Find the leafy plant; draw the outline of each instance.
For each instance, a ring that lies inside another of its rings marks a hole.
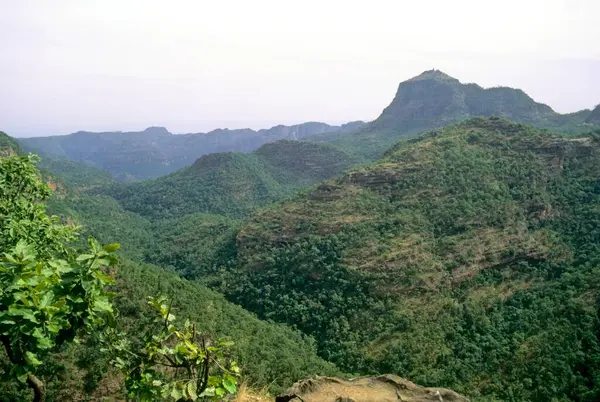
[[[89,243],[90,249],[88,253],[79,255],[67,246],[75,238],[76,228],[59,224],[57,218],[48,216],[41,201],[50,194],[49,188],[41,181],[34,164],[38,161],[36,156],[23,157],[11,156],[0,160],[0,250],[4,254],[0,258],[0,340],[11,363],[10,376],[28,384],[34,390],[34,401],[45,400],[45,385],[35,374],[49,352],[75,339],[80,329],[90,329],[113,320],[112,294],[105,289],[113,280],[106,270],[117,263],[114,253],[119,247],[118,243],[102,247],[91,237]]]
[[[106,349],[114,358],[111,362],[125,374],[125,383],[129,397],[142,401],[153,401],[160,399],[177,401],[222,400],[225,396],[236,394],[240,370],[235,361],[226,358],[224,351],[234,343],[223,340],[211,341],[197,332],[195,325],[188,320],[181,327],[175,326],[175,316],[171,313],[172,304],[166,304],[167,298],[163,296],[157,298],[149,297],[148,304],[153,307],[158,314],[153,328],[143,335],[142,345],[136,346],[125,334],[112,332],[105,338]]]

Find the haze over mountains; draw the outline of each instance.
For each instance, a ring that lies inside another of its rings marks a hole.
[[[496,116],[566,132],[581,132],[598,122],[598,111],[583,110],[579,112],[564,115],[554,112],[551,107],[536,102],[521,90],[503,87],[485,89],[476,84],[466,84],[438,70],[430,70],[401,83],[393,100],[376,120],[367,124],[354,122],[339,126],[313,122],[290,126],[279,126],[257,131],[246,129],[232,130],[220,129],[204,134],[173,135],[161,127],[151,127],[142,132],[120,133],[99,133],[79,132],[65,136],[23,138],[19,140],[26,150],[38,150],[52,158],[61,157],[88,164],[106,171],[121,181],[133,181],[159,177],[191,164],[203,154],[219,152],[251,152],[266,143],[282,139],[324,141],[340,146],[346,151],[368,160],[377,158],[400,137],[478,116]]]
[[[192,164],[195,160],[204,154],[222,152],[251,152],[265,143],[283,139],[301,140],[318,133],[331,132],[350,132],[361,126],[363,122],[354,122],[339,126],[331,126],[325,123],[310,122],[292,126],[281,125],[257,131],[249,129],[239,129],[235,130],[219,129],[206,133],[186,134],[174,135],[162,127],[151,127],[141,132],[119,132],[101,133],[79,132],[65,136],[37,137],[19,139],[27,150],[40,150],[51,158],[65,157],[74,161],[88,164],[111,173],[116,178],[123,181],[133,181],[158,177]]]

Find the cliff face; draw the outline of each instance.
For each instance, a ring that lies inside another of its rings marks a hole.
[[[468,402],[468,399],[450,390],[442,388],[425,388],[399,377],[392,375],[384,375],[376,377],[362,377],[350,380],[346,380],[330,377],[319,377],[298,382],[284,394],[277,397],[275,402],[395,402],[399,401],[410,402],[426,402],[430,401],[441,402]]]
[[[439,127],[471,117],[480,116],[498,116],[522,122],[535,123],[558,115],[549,106],[536,102],[521,90],[504,87],[485,89],[475,84],[463,84],[458,80],[438,70],[431,70],[400,84],[395,97],[389,106],[385,109],[378,119],[373,122],[373,126],[379,129],[398,129],[409,130],[419,128],[428,128]]]

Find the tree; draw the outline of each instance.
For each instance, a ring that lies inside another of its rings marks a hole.
[[[58,218],[47,216],[43,202],[50,194],[50,188],[42,182],[35,165],[38,160],[37,156],[8,156],[0,159],[0,339],[11,365],[10,376],[28,384],[34,392],[34,401],[45,401],[45,383],[36,375],[36,369],[43,365],[45,356],[63,344],[73,341],[81,329],[91,329],[99,325],[113,321],[113,310],[110,300],[112,294],[105,289],[113,280],[107,271],[117,263],[114,253],[119,247],[118,243],[102,247],[92,238],[89,242],[90,249],[87,253],[79,254],[69,246],[77,234],[77,228],[60,224]]]

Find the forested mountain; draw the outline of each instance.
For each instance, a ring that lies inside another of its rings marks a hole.
[[[485,400],[598,400],[600,396],[600,296],[600,133],[570,138],[497,118],[479,118],[432,132],[396,145],[379,162],[344,174],[286,202],[266,208],[244,223],[230,247],[235,249],[235,258],[223,263],[221,290],[232,300],[265,318],[293,325],[316,338],[320,355],[350,372],[392,372],[425,385],[446,386]]]
[[[111,132],[105,133],[79,132],[64,136],[36,137],[18,139],[25,149],[34,152],[42,151],[44,155],[54,159],[64,157],[77,162],[81,162],[108,172],[117,179],[123,181],[133,181],[158,177],[192,164],[197,158],[205,154],[223,152],[251,152],[266,143],[282,139],[300,140],[317,133],[333,132],[346,133],[363,126],[363,122],[353,122],[340,126],[333,126],[323,123],[310,122],[297,125],[289,126],[282,125],[256,131],[249,129],[230,130],[220,129],[205,133],[175,135],[160,127],[151,127],[141,132]]]
[[[98,193],[109,195],[119,201],[125,209],[153,219],[180,217],[187,214],[200,212],[218,214],[239,218],[247,216],[250,211],[291,195],[298,189],[335,175],[355,163],[356,159],[344,152],[327,144],[283,140],[264,145],[253,153],[217,153],[202,156],[192,165],[170,175],[150,181],[130,184],[119,184],[98,190]]]
[[[485,116],[496,116],[541,127],[546,127],[565,132],[588,132],[597,122],[590,120],[590,109],[574,113],[562,115],[554,111],[547,105],[536,102],[522,90],[505,87],[483,88],[476,84],[463,84],[458,80],[438,70],[429,70],[400,84],[394,98],[377,119],[367,124],[352,134],[342,136],[335,133],[317,134],[310,139],[331,142],[349,151],[371,159],[380,157],[382,153],[401,137],[459,122],[472,117]]]

